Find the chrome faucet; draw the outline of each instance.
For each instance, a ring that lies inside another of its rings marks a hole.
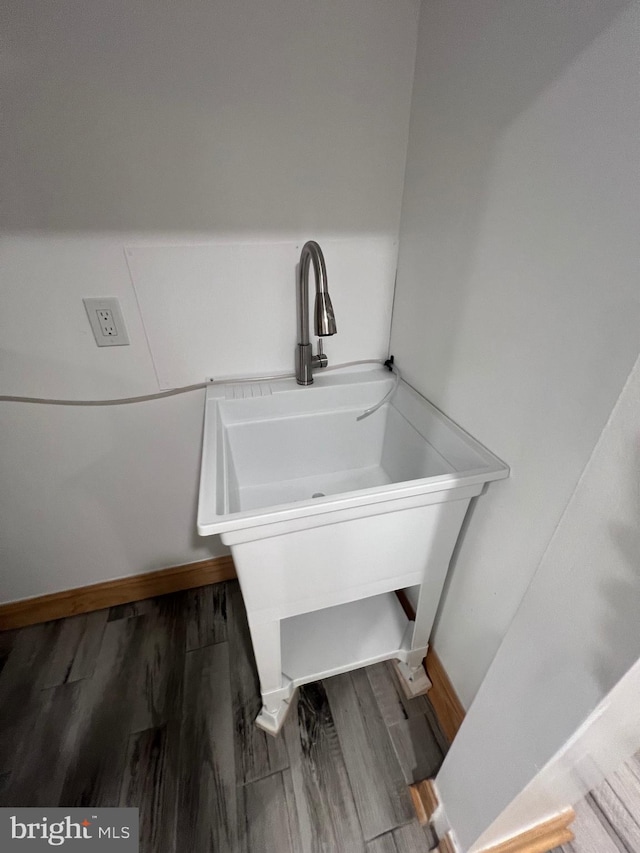
[[[298,384],[309,385],[313,383],[312,369],[326,367],[328,363],[327,357],[323,352],[322,337],[334,335],[337,331],[332,304],[328,291],[326,267],[322,250],[316,241],[308,241],[302,248],[299,265],[299,272],[297,288],[298,342],[296,353],[296,377]],[[318,337],[318,354],[314,356],[309,338],[309,268],[311,261],[314,267],[316,290],[314,318],[315,322],[315,333]]]

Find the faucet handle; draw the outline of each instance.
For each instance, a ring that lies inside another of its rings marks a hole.
[[[326,355],[323,350],[323,342],[320,336],[318,339],[317,351],[318,349],[317,355],[312,356],[312,363],[314,368],[323,368],[327,367],[328,363],[328,359]]]

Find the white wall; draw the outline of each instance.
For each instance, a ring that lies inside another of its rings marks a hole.
[[[598,757],[600,738],[586,737],[590,727],[580,728],[597,708],[596,719],[611,702],[599,705],[640,657],[638,614],[640,610],[640,527],[640,358],[630,375],[525,596],[436,779],[447,815],[464,849],[482,849],[567,806],[598,782],[603,770],[614,769]],[[638,749],[628,734],[628,725],[611,746]],[[638,678],[633,682],[635,733],[638,737]],[[542,778],[536,774],[551,761]],[[508,814],[498,817],[511,804]]]
[[[418,8],[418,0],[223,0],[144,6],[123,0],[48,3],[28,0],[3,12],[3,121],[0,126],[0,215],[4,234],[0,246],[0,393],[91,399],[154,392],[160,386],[146,336],[152,324],[134,290],[137,272],[127,265],[124,246],[142,248],[160,264],[169,247],[199,246],[200,253],[211,250],[211,281],[187,263],[175,269],[176,290],[187,304],[217,292],[226,308],[211,319],[212,348],[187,365],[193,381],[229,372],[251,345],[265,291],[282,292],[283,282],[264,277],[233,289],[216,268],[216,245],[232,241],[273,244],[310,238],[333,242],[327,252],[331,293],[342,306],[334,361],[354,343],[349,334],[358,322],[357,357],[377,357],[386,350],[407,138]],[[123,408],[59,409],[0,403],[0,601],[7,601],[207,557],[225,551],[217,540],[199,541],[194,528],[204,398],[199,394]],[[130,331],[130,347],[97,349],[80,298],[117,295]],[[383,255],[369,308],[376,320],[369,327],[353,309],[353,293],[366,292],[366,276],[351,280],[353,256],[363,245]],[[262,370],[281,369],[282,340],[295,339],[293,268],[289,315],[269,319],[274,348],[263,352]],[[153,318],[155,359],[174,330],[168,307]],[[216,328],[228,334],[224,365],[214,345]],[[171,344],[190,352],[188,327]],[[247,321],[230,330],[229,312]],[[261,301],[248,299],[251,289],[261,288]]]
[[[10,6],[3,16],[4,74],[8,87],[2,132],[2,215],[6,227],[14,229],[98,230],[255,232],[395,232],[402,186],[418,0],[216,0],[146,5],[123,1],[28,0]]]
[[[640,229],[638,2],[487,0],[481,2],[424,0],[420,21],[391,348],[407,380],[511,466],[511,480],[493,485],[477,504],[456,557],[433,642],[465,706],[470,704],[538,564],[639,350],[640,292],[638,285],[638,236]]]

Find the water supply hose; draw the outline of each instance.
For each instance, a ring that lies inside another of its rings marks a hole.
[[[395,376],[394,382],[391,388],[383,398],[378,403],[364,411],[363,413],[356,418],[358,422],[368,417],[374,413],[393,397],[397,389],[401,377],[399,369],[394,365],[394,356],[392,355],[384,362],[384,366],[388,368]]]
[[[220,379],[189,385],[150,394],[123,398],[95,400],[81,400],[46,398],[11,395],[0,395],[0,402],[9,402],[66,406],[116,406],[149,401],[183,394],[213,386],[225,384],[233,384],[269,381],[294,377],[295,373],[290,372],[264,376]],[[366,364],[383,364],[382,359],[362,359],[323,368],[328,371]]]

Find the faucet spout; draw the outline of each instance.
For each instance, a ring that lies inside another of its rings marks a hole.
[[[313,356],[312,346],[309,340],[309,268],[313,263],[316,290],[314,316],[315,334],[320,337],[334,335],[337,330],[333,308],[328,290],[326,267],[322,250],[316,241],[308,241],[303,247],[300,258],[297,293],[298,328],[298,343],[296,353],[296,377],[298,384],[309,385],[313,383],[312,369],[327,367],[327,356],[323,353],[321,340],[319,340],[319,353]]]

